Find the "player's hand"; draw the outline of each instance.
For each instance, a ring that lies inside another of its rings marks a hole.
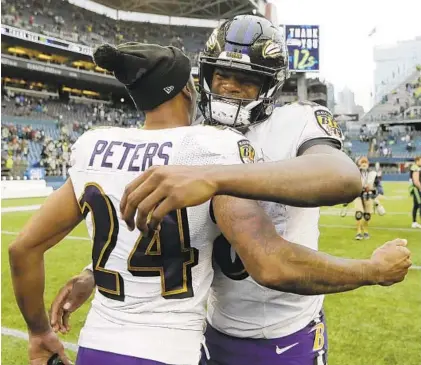
[[[57,353],[64,364],[71,365],[72,363],[66,354],[65,355],[64,347],[57,335],[51,329],[47,332],[42,334],[29,334],[29,347],[28,354],[29,352],[30,365],[46,365],[50,357]]]
[[[62,287],[52,303],[50,311],[50,324],[55,332],[59,331],[64,334],[70,331],[70,323],[69,325],[70,314],[78,309],[83,304],[87,301],[95,288],[95,284],[93,272],[89,270],[84,270],[82,273],[72,278]]]
[[[407,241],[403,239],[396,239],[386,243],[382,246],[376,249],[372,254],[371,261],[376,272],[376,283],[383,286],[388,286],[403,281],[408,272],[409,268],[412,264],[410,257],[411,253],[406,246],[407,245]]]
[[[136,227],[146,235],[149,229],[154,230],[165,216],[170,212],[174,210],[198,205],[204,203],[215,195],[217,191],[217,184],[212,178],[212,172],[213,170],[211,166],[161,166],[150,168],[137,178],[127,185],[125,191],[121,200],[120,209],[122,217],[131,231]],[[149,214],[153,210],[149,223],[147,223]],[[134,218],[137,212],[136,223]]]

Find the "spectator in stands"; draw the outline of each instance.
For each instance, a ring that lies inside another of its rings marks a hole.
[[[409,140],[406,145],[406,149],[408,153],[409,152],[415,151],[416,147],[412,145],[414,144],[411,142],[413,141]]]
[[[5,162],[5,174],[10,175],[12,171],[14,163],[12,156],[9,154]]]

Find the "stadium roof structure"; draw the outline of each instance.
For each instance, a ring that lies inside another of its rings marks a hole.
[[[250,14],[254,11],[261,15],[267,0],[94,0],[96,2],[114,9],[132,12],[149,13],[153,14],[177,17],[199,18],[204,19],[222,19],[241,14]]]

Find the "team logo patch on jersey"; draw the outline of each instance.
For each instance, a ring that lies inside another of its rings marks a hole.
[[[249,140],[244,139],[239,141],[238,142],[240,158],[241,158],[242,162],[246,164],[255,162],[255,151]]]
[[[335,137],[342,140],[343,136],[342,131],[330,112],[323,110],[320,109],[315,111],[315,116],[318,123],[321,128],[330,136]]]

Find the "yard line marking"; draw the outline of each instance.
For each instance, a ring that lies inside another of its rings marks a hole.
[[[393,231],[412,232],[420,232],[421,234],[421,230],[419,230],[412,228],[392,227],[385,227],[371,226],[368,228],[376,230]],[[353,225],[349,225],[323,224],[318,225],[321,227],[342,228],[353,229],[357,228]]]
[[[29,339],[28,333],[18,330],[5,327],[1,327],[1,334],[7,336],[9,336],[21,339],[28,341]],[[78,351],[78,345],[74,343],[61,341],[64,347],[69,350],[76,352]]]
[[[319,211],[321,215],[332,216],[340,216],[340,213],[342,209],[332,208],[328,209]],[[389,215],[393,215],[391,216],[398,215],[410,216],[412,214],[409,212],[392,212],[386,211],[386,216]],[[347,216],[354,216],[355,212],[355,210],[353,207],[352,209],[348,209],[346,213]]]
[[[397,200],[410,199],[411,197],[408,193],[407,197],[406,195],[386,195],[381,198],[381,200]]]
[[[17,212],[26,211],[32,211],[40,209],[41,205],[28,205],[30,206],[25,206],[9,207],[1,208],[1,213]]]
[[[64,239],[75,240],[80,240],[91,241],[91,239],[86,237],[74,236],[67,236],[62,239],[66,240]],[[3,231],[2,229],[1,234],[10,235],[18,235],[19,232],[5,231]]]
[[[28,206],[8,207],[2,208],[1,213],[8,213],[26,211],[32,211],[37,210],[42,206],[40,205],[32,205]],[[322,215],[339,216],[341,211],[341,209],[337,208],[329,208],[325,209],[322,209],[320,213]],[[387,211],[385,215],[403,215],[410,216],[410,212],[391,212]],[[347,211],[347,215],[349,216],[353,216],[355,212],[356,211],[352,208]]]

